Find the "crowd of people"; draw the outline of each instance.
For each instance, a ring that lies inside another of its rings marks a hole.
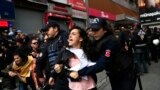
[[[0,29],[0,90],[7,88],[7,90],[14,90],[16,87],[19,90],[97,90],[96,83],[97,85],[97,80],[96,73],[106,70],[106,74],[109,78],[111,85],[112,90],[135,90],[136,83],[139,76],[149,72],[147,67],[152,64],[151,61],[158,63],[158,59],[160,58],[160,46],[159,42],[160,38],[160,30],[156,26],[153,30],[148,27],[142,28],[140,24],[138,24],[134,27],[132,29],[128,29],[124,27],[112,29],[105,19],[101,18],[95,18],[90,24],[86,30],[82,28],[77,26],[73,26],[70,30],[61,30],[59,24],[52,22],[48,23],[45,27],[41,29],[40,35],[32,35],[30,36],[23,33],[22,31],[18,30],[13,31],[11,35],[9,34],[9,30],[5,29]]]

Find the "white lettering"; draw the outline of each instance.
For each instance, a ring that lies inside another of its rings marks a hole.
[[[140,15],[140,17],[143,17],[141,18],[146,17],[151,17],[155,16],[160,15],[160,11],[155,11],[157,12],[149,13],[145,13]]]

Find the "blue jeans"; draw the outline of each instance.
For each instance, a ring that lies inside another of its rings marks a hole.
[[[138,52],[140,51],[135,51],[134,56],[134,60],[136,67],[138,73],[141,72],[139,73],[148,72],[148,68],[147,63],[145,59],[145,55],[146,55],[144,51]]]
[[[36,90],[36,89],[33,79],[30,77],[26,79],[27,83],[25,83],[21,81],[19,81],[19,90],[30,90],[28,88],[28,84],[30,86],[31,90]]]

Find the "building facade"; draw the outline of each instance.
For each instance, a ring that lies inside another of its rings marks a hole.
[[[131,23],[131,24],[139,21],[138,9],[136,3],[130,2],[133,1],[137,1],[135,0],[87,0],[13,0],[14,4],[15,8],[14,6],[15,17],[11,22],[14,27],[21,30],[26,33],[35,33],[42,28],[46,24],[50,22],[54,22],[55,21],[60,24],[61,29],[68,30],[74,25],[79,26],[83,28],[87,28],[90,21],[91,22],[93,17],[99,17],[106,18],[113,26],[116,25],[121,25]]]
[[[91,0],[89,0],[89,8],[95,9],[102,12],[102,15],[105,16],[104,18],[108,16],[109,17],[105,19],[109,20],[114,21],[113,24],[116,25],[122,25],[131,24],[139,22],[139,17],[138,8],[135,0],[135,2],[130,2],[130,0],[94,0],[94,2]],[[113,20],[113,15],[116,18],[114,19]],[[91,13],[90,16],[92,16]],[[101,15],[100,17],[102,17]]]
[[[13,27],[20,30],[25,33],[31,34],[32,33],[37,33],[38,31],[39,30],[43,27],[45,22],[44,21],[44,14],[48,7],[47,4],[47,2],[43,0],[38,0],[40,1],[36,0],[13,0],[15,7],[15,18],[13,22],[11,23],[13,23]]]
[[[83,28],[86,28],[87,13],[86,2],[83,0],[13,0],[15,7],[15,18],[12,23],[13,23],[13,26],[17,29],[19,29],[26,33],[35,33],[47,24],[47,23],[52,22],[56,22],[59,24],[60,24],[61,29],[68,30],[74,25],[79,26]]]

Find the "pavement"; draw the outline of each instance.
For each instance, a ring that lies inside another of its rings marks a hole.
[[[160,90],[160,59],[158,63],[152,62],[152,63],[149,67],[149,73],[146,73],[141,76],[141,79],[143,90]],[[102,72],[97,74],[98,80],[97,86],[98,90],[111,90],[110,83],[107,76],[106,77],[105,71]],[[140,90],[139,87],[138,83],[136,86],[136,89],[134,90]]]
[[[152,63],[149,67],[149,73],[146,73],[141,76],[141,79],[143,90],[160,90],[160,59],[158,63],[152,62]],[[97,73],[97,77],[98,81],[97,82],[97,86],[98,90],[111,90],[111,88],[109,80],[105,73],[105,71],[99,73]],[[136,89],[134,90],[140,90],[139,87],[138,83],[136,86]],[[4,89],[2,90],[6,90],[8,89]],[[14,89],[17,90],[19,89]]]

